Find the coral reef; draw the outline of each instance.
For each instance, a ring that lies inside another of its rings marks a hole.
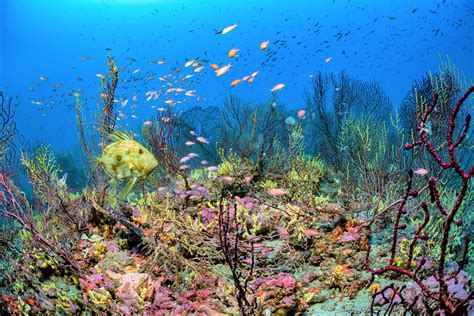
[[[344,73],[337,76],[319,74],[313,82],[313,90],[306,94],[309,120],[292,118],[273,96],[268,104],[254,107],[231,95],[225,105],[219,127],[193,124],[193,115],[207,112],[200,108],[183,114],[170,103],[143,125],[140,135],[160,164],[157,171],[141,181],[124,199],[118,199],[115,185],[101,169],[88,169],[84,187],[69,185],[64,171],[78,173],[73,160],[64,155],[57,157],[48,145],[21,152],[22,169],[33,191],[28,196],[24,193],[16,176],[3,167],[0,172],[0,215],[3,226],[0,235],[0,251],[5,254],[0,260],[0,312],[15,314],[82,314],[207,315],[230,314],[253,315],[354,312],[427,314],[431,313],[460,314],[472,312],[472,292],[469,271],[469,243],[456,242],[470,236],[468,229],[470,189],[474,169],[468,159],[458,160],[468,149],[471,116],[462,110],[462,105],[471,101],[472,87],[450,108],[449,114],[436,112],[438,94],[416,120],[417,132],[413,142],[404,147],[414,155],[404,155],[402,144],[410,137],[402,128],[398,114],[384,118],[390,103],[377,83],[354,80]],[[101,77],[101,101],[97,120],[98,134],[87,135],[79,94],[75,95],[75,109],[83,162],[90,161],[96,149],[106,147],[115,129],[117,116],[113,101],[121,73],[110,55],[107,76]],[[438,144],[439,136],[430,134],[429,121],[448,118],[446,144]],[[354,99],[366,113],[358,116],[352,108],[337,108]],[[326,125],[332,125],[315,145],[315,128],[324,131]],[[332,110],[324,103],[330,90],[335,96]],[[418,170],[410,170],[407,185],[401,175],[411,166],[421,166]],[[444,99],[451,100],[458,89],[444,91]],[[363,104],[373,92],[378,100]],[[328,146],[316,156],[314,146]],[[8,143],[12,137],[7,126],[4,140]],[[196,152],[188,153],[186,143],[194,146]],[[7,108],[6,126],[13,116]],[[384,105],[373,113],[378,101]],[[154,98],[157,94],[152,91],[147,97]],[[199,156],[201,164],[191,160]]]

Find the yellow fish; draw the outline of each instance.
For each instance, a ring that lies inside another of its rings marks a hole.
[[[132,189],[137,180],[146,178],[158,166],[158,162],[152,153],[135,140],[133,140],[133,136],[126,132],[117,131],[109,136],[114,142],[108,145],[103,151],[100,157],[93,157],[91,160],[92,171],[100,164],[103,168],[105,173],[111,178],[109,182],[113,185],[120,181],[129,180],[119,195],[119,199],[125,199]]]

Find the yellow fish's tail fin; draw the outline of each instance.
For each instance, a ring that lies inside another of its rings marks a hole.
[[[120,130],[116,130],[116,131],[108,135],[108,138],[115,142],[127,140],[133,140],[133,135],[129,133],[129,132],[125,130],[121,131]]]
[[[137,178],[135,177],[128,182],[122,190],[119,196],[120,201],[121,200],[123,200],[126,198],[133,188],[137,180]]]
[[[91,156],[87,158],[89,159],[88,160],[91,172],[93,172],[97,169],[100,162],[100,158],[97,156]]]

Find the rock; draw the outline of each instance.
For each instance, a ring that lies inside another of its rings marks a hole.
[[[327,202],[323,204],[323,207],[324,211],[330,213],[340,215],[343,213],[343,209],[340,205],[336,203],[331,203]]]
[[[327,301],[329,298],[330,300],[330,292],[326,289],[323,290],[319,292],[319,293],[315,295],[312,301],[315,303],[321,303]]]
[[[139,298],[140,291],[143,287],[147,285],[149,279],[149,275],[145,273],[127,273],[120,276],[121,277],[117,280],[122,284],[118,287],[116,292],[118,297],[120,297],[125,300],[131,299],[135,299]]]

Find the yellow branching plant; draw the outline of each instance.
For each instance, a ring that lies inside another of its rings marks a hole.
[[[385,123],[378,120],[369,115],[361,117],[349,116],[341,134],[341,148],[346,166],[344,176],[345,188],[345,193],[349,199],[361,198],[367,202],[366,209],[375,211],[382,208],[386,199],[397,195],[396,179],[396,175],[403,170],[404,160],[400,152],[401,147],[403,143],[403,137],[396,142],[391,140],[388,126]],[[400,129],[399,124],[399,117],[396,113],[391,119],[392,126],[396,129]],[[365,216],[369,217],[368,212]]]
[[[309,156],[305,154],[305,148],[304,137],[301,125],[297,124],[292,130],[289,136],[289,157],[280,168],[282,172],[280,178],[281,179],[279,184],[289,192],[290,201],[296,201],[300,202],[309,201],[313,198],[318,191],[321,182],[325,175],[325,164],[317,157]]]
[[[65,193],[65,178],[60,179],[59,175],[62,171],[57,164],[54,156],[49,146],[40,144],[33,152],[30,156],[24,152],[21,152],[21,162],[26,168],[29,181],[32,186],[34,191],[41,202],[46,203],[48,197],[61,193]]]
[[[102,115],[100,121],[100,136],[102,148],[105,148],[106,140],[108,135],[112,134],[115,127],[116,121],[116,114],[114,106],[115,91],[117,87],[119,78],[119,70],[117,66],[113,57],[109,55],[108,58],[108,69],[109,67],[108,75],[101,78],[100,94],[102,105]]]
[[[188,214],[184,215],[177,209],[173,198],[168,193],[159,198],[153,192],[148,192],[143,195],[139,195],[136,199],[132,199],[131,203],[138,213],[131,216],[136,224],[142,226],[144,232],[147,237],[144,244],[149,251],[149,255],[158,263],[172,272],[176,269],[183,269],[189,271],[196,269],[196,265],[184,257],[182,253],[187,253],[195,257],[203,257],[216,250],[207,238],[205,227],[201,222],[198,214]]]

